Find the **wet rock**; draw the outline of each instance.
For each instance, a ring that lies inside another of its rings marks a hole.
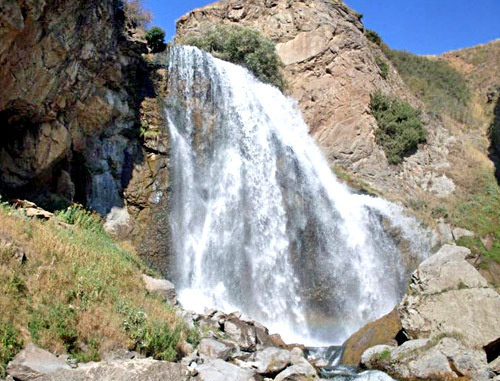
[[[143,273],[142,278],[147,290],[151,292],[154,292],[162,294],[166,301],[172,304],[176,304],[177,300],[176,297],[176,293],[175,286],[169,281],[165,279],[156,279],[144,274]]]
[[[292,365],[281,372],[275,377],[274,381],[294,380],[308,377],[313,378],[317,377],[317,372],[313,366],[304,358],[304,354],[301,349],[296,347],[290,353]]]
[[[78,369],[61,371],[50,374],[36,379],[42,381],[90,381],[94,380],[107,381],[123,380],[132,381],[184,381],[193,380],[189,370],[181,364],[158,361],[149,358],[147,359],[140,359],[104,362],[82,364]]]
[[[16,379],[22,381],[35,379],[43,375],[66,369],[71,369],[69,365],[63,360],[58,358],[49,352],[39,348],[35,345],[30,343],[20,352],[13,359],[7,366],[7,373]]]
[[[401,321],[396,309],[387,315],[373,322],[366,325],[351,336],[343,345],[345,348],[342,357],[342,364],[356,366],[360,363],[361,356],[365,350],[376,345],[386,344],[392,340],[394,340],[402,328]]]

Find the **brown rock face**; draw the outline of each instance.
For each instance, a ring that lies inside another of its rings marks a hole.
[[[344,5],[338,2],[317,0],[295,1],[280,0],[269,2],[254,0],[244,2],[231,0],[227,2],[220,2],[192,12],[178,21],[178,41],[189,35],[203,31],[211,22],[238,23],[257,28],[277,43],[277,51],[285,65],[285,73],[293,97],[298,100],[312,134],[322,148],[331,163],[362,173],[372,180],[389,172],[387,161],[374,139],[375,120],[369,113],[370,94],[378,88],[390,93],[404,94],[404,85],[395,71],[391,70],[390,81],[384,81],[374,60],[376,56],[383,56],[382,52],[364,37],[362,25],[354,13]],[[233,17],[237,9],[239,16]]]
[[[386,315],[379,319],[373,322],[368,324],[355,333],[343,344],[345,348],[342,358],[342,363],[348,365],[356,366],[359,365],[363,352],[369,348],[378,345],[386,344],[394,340],[402,328],[401,322],[397,310],[393,310],[390,314]]]
[[[47,205],[53,195],[70,202],[76,195],[76,200],[89,205],[101,213],[107,213],[111,208],[121,203],[121,194],[138,151],[137,142],[130,138],[136,117],[134,109],[134,93],[126,84],[137,81],[128,72],[137,73],[142,46],[127,39],[124,26],[124,14],[115,1],[61,1],[57,2],[14,0],[2,2],[0,21],[0,124],[3,139],[0,143],[0,192],[5,195],[30,198]]]

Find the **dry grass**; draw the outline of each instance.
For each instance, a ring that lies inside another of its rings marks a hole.
[[[119,308],[126,305],[130,314],[141,313],[145,318],[134,329],[146,332],[152,326],[161,324],[166,329],[179,330],[180,336],[175,345],[191,334],[184,325],[175,309],[163,301],[159,296],[149,294],[145,289],[140,276],[147,270],[132,251],[119,248],[98,226],[94,229],[73,226],[63,227],[56,219],[46,222],[26,219],[21,212],[2,205],[0,209],[0,240],[5,244],[0,246],[0,324],[9,324],[18,330],[25,343],[34,342],[55,353],[69,353],[80,361],[97,360],[102,352],[118,348],[141,349],[140,338],[136,331],[126,330],[124,324],[130,317]],[[27,260],[22,264],[14,254],[20,251],[26,252]],[[174,359],[177,355],[174,348],[169,354],[168,359]],[[148,351],[149,355],[161,357],[161,353]]]

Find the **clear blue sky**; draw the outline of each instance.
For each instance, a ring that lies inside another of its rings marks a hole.
[[[348,5],[360,13],[364,14],[363,20],[366,27],[376,30],[392,48],[406,50],[419,54],[439,54],[443,52],[471,46],[500,38],[500,0],[344,0]],[[166,30],[168,40],[175,34],[175,20],[194,8],[203,6],[214,2],[209,0],[145,0],[145,4],[154,14],[154,24],[160,26]]]

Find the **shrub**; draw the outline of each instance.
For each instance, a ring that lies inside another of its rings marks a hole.
[[[104,230],[101,217],[97,213],[89,211],[84,209],[82,205],[75,204],[62,211],[57,212],[56,214],[62,221],[72,225],[77,225],[83,229],[91,231],[97,233],[104,233]]]
[[[142,0],[124,0],[122,3],[126,18],[131,22],[133,26],[138,27],[144,28],[150,23],[152,19],[152,13],[145,9],[142,3]]]
[[[394,164],[398,164],[402,162],[404,156],[416,149],[419,143],[424,143],[426,140],[426,131],[423,126],[420,116],[420,111],[414,108],[409,104],[398,99],[386,96],[379,91],[372,94],[370,105],[372,113],[376,119],[379,127],[376,132],[377,143],[382,146],[387,156],[389,163]]]
[[[446,62],[441,60],[425,57],[402,51],[391,50],[385,45],[383,51],[392,62],[405,82],[415,95],[425,103],[428,112],[437,115],[446,114],[461,122],[465,122],[469,121],[470,109],[469,111],[470,92],[465,78],[455,69]]]
[[[380,46],[382,44],[382,40],[379,34],[373,30],[369,29],[365,29],[364,33],[368,40]]]
[[[5,379],[6,375],[6,367],[8,363],[23,347],[23,341],[20,337],[19,332],[9,323],[4,322],[0,320],[0,377]]]
[[[189,37],[183,42],[187,45],[195,46],[210,53],[219,58],[240,65],[244,66],[248,69],[259,79],[263,82],[268,83],[277,87],[282,91],[286,89],[286,83],[281,71],[283,64],[276,51],[274,42],[266,38],[257,30],[246,27],[235,25],[229,26],[217,26],[210,29],[202,36],[198,37]]]
[[[134,349],[147,356],[151,356],[158,360],[175,361],[177,358],[177,348],[181,335],[182,328],[179,323],[173,327],[166,322],[154,321],[149,321],[145,312],[141,309],[135,309],[123,303],[117,305],[117,311],[124,315],[123,326],[129,337],[132,341]]]
[[[380,56],[376,56],[375,59],[376,63],[380,70],[380,74],[383,79],[387,79],[388,78],[389,70],[389,66]]]
[[[164,51],[166,48],[165,38],[165,34],[164,30],[159,27],[151,27],[146,33],[146,38],[148,46],[152,53],[156,53]]]

